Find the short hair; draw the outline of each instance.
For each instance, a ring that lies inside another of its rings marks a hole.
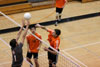
[[[33,27],[34,28],[36,29],[35,25],[33,25],[29,27],[30,31]]]
[[[58,37],[61,33],[61,30],[59,29],[55,29],[55,31]]]
[[[16,39],[12,39],[10,42],[10,45],[13,50],[16,46],[16,42],[17,44]]]

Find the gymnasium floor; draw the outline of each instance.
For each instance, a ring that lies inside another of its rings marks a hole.
[[[57,28],[61,29],[62,33],[61,37],[61,41],[60,48],[62,53],[63,51],[63,54],[69,57],[78,63],[83,63],[84,65],[85,66],[81,65],[83,67],[87,66],[88,67],[100,67],[100,37],[100,16],[96,17],[95,17],[83,19],[75,21],[68,22],[66,23],[62,23],[55,27],[54,25],[46,26],[49,28],[53,29]],[[87,3],[82,3],[78,2],[74,1],[76,2],[71,2],[66,5],[63,12],[63,17],[61,18],[64,18],[76,16],[92,13],[100,12],[100,1],[91,2]],[[46,9],[35,11],[30,11],[30,12],[32,15],[32,19],[30,20],[31,24],[43,22],[46,21],[55,20],[55,13],[51,15],[50,14],[55,11],[55,8],[49,8],[51,9]],[[8,46],[6,45],[0,40],[0,67],[10,67],[11,63],[11,52]],[[10,32],[12,33],[0,34],[0,37],[6,41],[8,44],[10,40],[11,39],[15,37],[17,32]],[[25,13],[20,13],[16,14],[8,15],[9,16],[13,19],[20,24],[21,24],[21,20],[24,14]],[[47,32],[43,31],[45,30],[37,29],[37,32],[42,35],[43,40],[47,42]],[[5,25],[2,23],[0,23],[0,29],[3,29],[3,27],[9,28],[9,25]],[[24,57],[25,57],[27,49],[26,47],[26,43],[25,41],[24,52]],[[29,67],[27,63],[24,61],[23,67]],[[46,15],[50,15],[50,16],[42,20],[40,20],[42,18],[48,16]],[[1,16],[0,22],[1,21],[4,20]],[[38,20],[39,20],[41,21],[39,22]]]

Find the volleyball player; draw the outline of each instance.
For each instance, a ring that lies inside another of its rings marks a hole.
[[[48,32],[49,32],[48,39],[49,42],[51,47],[52,47],[58,51],[59,51],[60,39],[60,37],[59,37],[61,33],[62,32],[58,29],[51,30],[45,27],[38,24],[36,26],[45,30]],[[44,50],[47,51],[48,51],[48,57],[49,63],[49,67],[56,67],[56,65],[58,57],[58,53],[51,48],[49,47],[50,48],[45,47]]]
[[[61,20],[61,16],[64,6],[67,1],[68,0],[56,0],[56,21],[55,26],[57,26],[58,22]]]
[[[33,64],[31,60],[32,56],[35,58],[33,58],[35,63],[35,67],[39,67],[38,58],[38,54],[41,44],[41,43],[37,38],[32,35],[33,34],[36,36],[41,39],[41,37],[36,31],[36,27],[34,26],[35,27],[31,27],[30,29],[32,33],[31,35],[30,33],[27,37],[27,49],[28,47],[27,56],[27,62],[28,60],[31,64],[31,66],[29,67],[32,67]]]
[[[12,55],[12,66],[10,67],[21,67],[23,62],[23,52],[22,48],[24,43],[25,37],[27,33],[29,25],[29,21],[27,20],[26,28],[24,34],[22,36],[21,42],[18,43],[18,41],[22,32],[22,28],[23,30],[25,20],[22,21],[22,26],[19,31],[16,38],[11,40],[10,43]]]

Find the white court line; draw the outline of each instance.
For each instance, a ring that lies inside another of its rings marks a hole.
[[[72,47],[73,48],[64,49],[64,51],[68,51],[73,50],[79,48],[90,46],[98,44],[100,44],[100,42],[96,42],[94,43],[84,44],[80,46]]]
[[[66,52],[63,50],[62,50],[66,55],[73,59],[77,62],[84,66],[85,67],[89,67],[86,65],[82,62],[71,55],[67,52]]]
[[[0,40],[6,45],[10,48],[11,48],[7,42],[5,42],[0,36]]]
[[[6,45],[10,48],[11,48],[7,42],[5,42],[0,36],[0,40]],[[11,58],[11,55],[6,51],[6,52]]]

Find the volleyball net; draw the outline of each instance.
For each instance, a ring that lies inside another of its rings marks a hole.
[[[10,67],[11,63],[11,57],[12,53],[11,55],[11,49],[9,47],[9,41],[14,38],[16,38],[16,36],[18,32],[19,31],[13,32],[15,30],[19,30],[19,29],[21,25],[21,21],[22,23],[21,19],[20,22],[16,22],[16,21],[12,19],[16,18],[18,18],[10,15],[10,16],[5,15],[4,13],[0,12],[0,14],[3,16],[0,16],[0,29],[1,29],[0,33],[5,32],[9,32],[9,29],[11,31],[12,29],[12,32],[4,34],[0,34],[0,42],[2,42],[2,44],[0,46],[1,48],[0,49],[3,48],[2,50],[3,50],[5,51],[0,53],[2,53],[8,56],[6,58],[8,57],[10,57],[10,62],[9,63],[7,66],[4,66],[7,64],[2,64],[3,66],[8,67]],[[59,54],[58,58],[57,67],[81,67],[81,64],[79,64],[73,60],[66,56],[60,51],[60,52],[57,51],[49,45],[47,40],[45,39],[47,39],[46,32],[45,34],[43,30],[41,30],[41,31],[37,29],[37,33],[38,31],[40,35],[44,35],[42,36],[42,40],[37,37],[33,34],[33,36],[34,36],[39,40],[42,42],[41,49],[40,47],[39,53],[38,60],[40,67],[49,67],[48,60],[47,52],[46,51],[45,52],[43,48],[46,47],[50,47]],[[29,65],[31,64],[27,63],[26,58],[27,50],[27,46],[26,39],[23,47],[23,55],[25,60],[23,64],[23,67],[29,67]],[[31,34],[30,30],[29,32],[28,30],[28,34]],[[34,62],[33,57],[32,59],[31,59],[34,64]],[[21,39],[21,37],[19,41],[20,43]],[[7,59],[4,61],[9,60],[9,59],[8,59]],[[85,67],[84,64],[83,67]],[[5,59],[5,57],[3,58],[4,59]],[[0,56],[2,56],[1,54]],[[23,31],[24,33],[24,30]]]

